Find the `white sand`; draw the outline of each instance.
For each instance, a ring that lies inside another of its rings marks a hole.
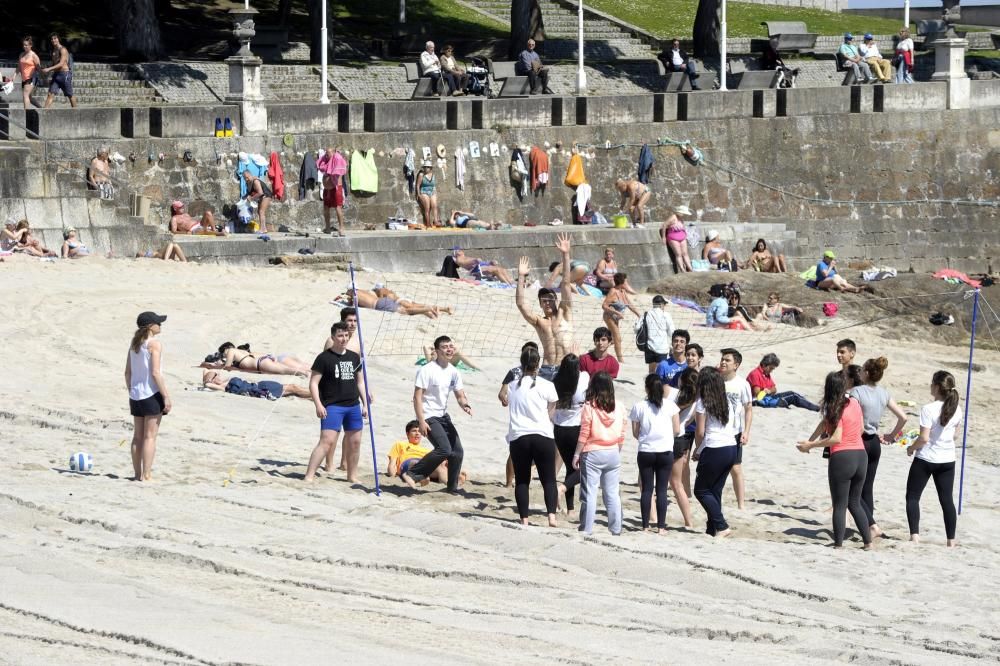
[[[580,538],[572,521],[550,531],[538,512],[530,529],[516,526],[512,491],[502,488],[506,415],[495,399],[500,377],[515,358],[478,358],[485,372],[463,374],[475,417],[452,411],[465,443],[470,497],[456,498],[432,491],[413,496],[396,480],[384,480],[382,497],[374,496],[370,455],[362,455],[363,488],[350,488],[339,474],[306,487],[300,479],[319,432],[307,400],[266,401],[196,390],[201,371],[191,367],[225,340],[311,359],[320,349],[336,310],[326,302],[345,281],[343,274],[289,269],[253,269],[95,259],[51,264],[9,260],[1,266],[6,308],[0,329],[5,348],[0,376],[0,440],[9,455],[0,494],[0,664],[232,663],[583,663],[606,662],[869,663],[934,664],[1000,660],[997,447],[993,397],[1000,388],[999,355],[980,348],[973,401],[964,511],[959,520],[959,549],[948,551],[934,489],[924,491],[923,545],[908,544],[903,497],[909,459],[901,448],[885,448],[876,487],[878,521],[889,536],[866,554],[856,537],[840,552],[830,548],[826,467],[818,452],[803,456],[792,444],[812,431],[815,415],[797,410],[756,410],[751,443],[745,454],[748,508],[739,512],[728,488],[725,508],[735,536],[722,541],[672,528],[664,537],[636,531],[638,509],[633,440],[626,442],[623,488],[627,533],[615,539],[606,534],[602,512],[594,539]],[[129,483],[131,425],[121,373],[136,314],[147,308],[169,315],[162,337],[174,412],[164,418],[152,484]],[[899,399],[927,402],[929,376],[945,362],[965,362],[965,350],[884,340],[873,330],[852,329],[862,359],[884,352],[891,360],[884,384]],[[379,463],[410,417],[415,348],[403,356],[373,357],[371,366]],[[835,366],[833,344],[843,331],[780,344],[779,386],[818,397],[821,375]],[[490,292],[497,314],[489,332],[498,347],[524,340],[510,293]],[[634,354],[626,365],[619,398],[633,404],[645,369]],[[391,275],[394,286],[417,298],[440,279]],[[97,462],[92,476],[67,472],[67,457],[76,450],[90,451]],[[429,338],[465,320],[405,322]],[[599,323],[593,303],[578,314],[582,336]],[[741,374],[752,369],[765,349],[749,351]],[[362,323],[374,328],[381,315],[366,312]],[[532,501],[541,510],[540,488],[534,483]],[[694,501],[699,531],[705,515]],[[668,523],[681,523],[672,503]]]

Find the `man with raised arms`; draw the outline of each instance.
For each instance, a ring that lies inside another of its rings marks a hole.
[[[543,364],[539,370],[539,376],[551,381],[557,372],[559,363],[566,354],[571,352],[574,345],[572,319],[572,299],[573,287],[571,279],[571,266],[570,257],[571,243],[568,234],[559,234],[555,246],[562,255],[562,281],[560,287],[563,302],[559,303],[555,292],[551,289],[543,288],[539,290],[538,299],[542,314],[537,316],[527,305],[524,292],[527,278],[530,272],[530,263],[528,257],[521,257],[518,269],[518,279],[516,289],[516,302],[518,309],[526,321],[534,327],[539,337],[543,352]]]

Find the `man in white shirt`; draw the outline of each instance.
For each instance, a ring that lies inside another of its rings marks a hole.
[[[738,449],[736,463],[732,468],[731,474],[739,508],[743,510],[745,499],[745,484],[742,472],[742,461],[743,447],[749,443],[752,418],[752,393],[749,383],[743,378],[736,375],[742,361],[742,356],[738,350],[730,348],[721,349],[721,357],[719,365],[719,371],[725,382],[727,399],[729,403],[730,417],[735,427]]]
[[[695,62],[688,55],[685,51],[681,49],[679,40],[673,40],[671,48],[662,52],[658,57],[664,65],[668,72],[686,72],[689,78],[693,90],[700,90],[696,80],[701,76],[697,73]]]
[[[459,436],[447,411],[448,395],[453,392],[460,407],[471,416],[472,410],[464,391],[460,375],[451,362],[456,352],[455,343],[447,336],[439,336],[434,342],[436,357],[434,361],[425,365],[418,370],[414,384],[413,405],[421,433],[428,438],[434,449],[400,476],[414,490],[418,483],[429,476],[444,461],[448,462],[447,492],[458,493],[464,453]]]
[[[875,76],[883,83],[890,82],[892,75],[892,69],[890,61],[882,58],[877,43],[874,39],[872,33],[865,33],[863,42],[859,48],[860,54],[864,60],[870,67]]]
[[[432,89],[434,96],[440,96],[441,92],[442,71],[439,59],[435,52],[435,45],[431,40],[425,43],[425,51],[421,52],[420,61],[422,76],[432,78]]]
[[[652,306],[635,325],[636,334],[645,322],[647,340],[646,349],[644,353],[649,372],[655,372],[658,363],[669,358],[671,351],[672,334],[674,329],[674,323],[671,316],[665,309],[667,301],[662,295],[657,294],[653,297]]]

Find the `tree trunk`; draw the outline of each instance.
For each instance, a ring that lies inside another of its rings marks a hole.
[[[287,26],[289,20],[292,2],[292,0],[280,0],[278,8],[278,26]]]
[[[307,0],[307,4],[310,21],[310,62],[314,64],[320,64],[322,55],[322,3],[325,0]],[[333,35],[333,20],[332,3],[329,4],[327,14],[327,34],[328,42],[332,45]],[[332,54],[328,52],[328,60],[332,60]]]
[[[163,52],[161,34],[154,0],[111,0],[112,16],[116,26],[120,53],[122,57],[128,60],[157,60]]]
[[[545,36],[542,13],[538,0],[512,0],[510,17],[511,29],[508,53],[509,57],[514,58],[524,49],[528,39],[534,39],[537,43],[537,51],[542,51]]]
[[[699,0],[693,31],[693,50],[695,57],[703,58],[720,55],[719,42],[721,34],[721,18],[720,14],[721,6],[719,0]]]

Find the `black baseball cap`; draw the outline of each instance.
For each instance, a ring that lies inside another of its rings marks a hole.
[[[138,315],[136,323],[138,328],[155,324],[161,324],[165,322],[168,316],[163,315],[159,315],[149,310]]]
[[[665,305],[667,302],[664,296],[658,294],[653,297],[652,302],[655,305]]]

